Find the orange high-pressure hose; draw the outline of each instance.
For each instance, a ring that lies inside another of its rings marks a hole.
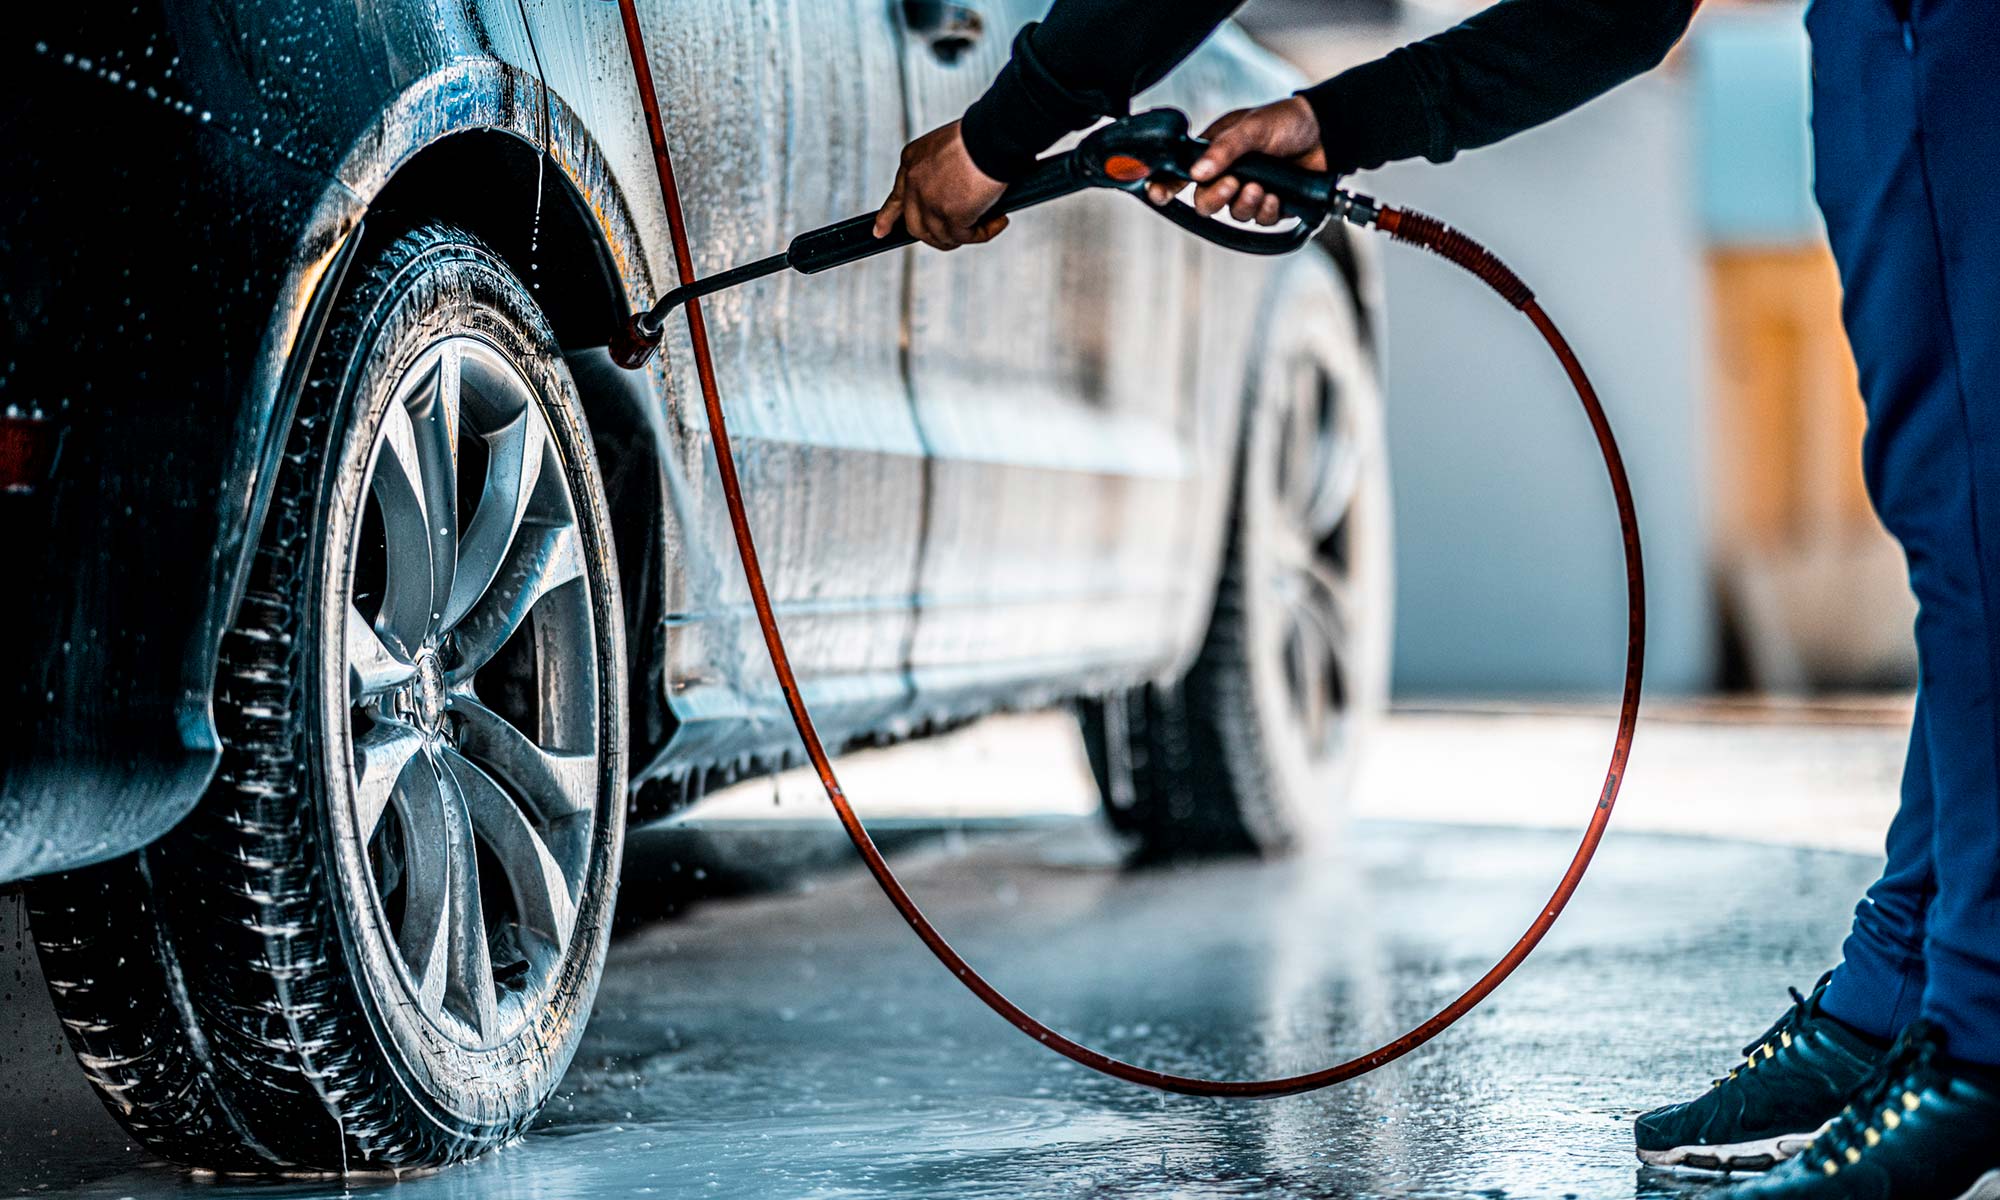
[[[699,298],[686,303],[691,343],[721,484],[753,606],[777,678],[805,750],[848,837],[893,906],[935,956],[974,995],[1020,1031],[1083,1066],[1122,1080],[1178,1094],[1258,1098],[1299,1094],[1351,1079],[1394,1061],[1436,1036],[1492,993],[1543,939],[1577,888],[1605,832],[1626,766],[1638,714],[1644,642],[1644,589],[1636,516],[1629,483],[1611,430],[1598,399],[1574,353],[1519,278],[1472,240],[1425,215],[1384,207],[1374,224],[1391,237],[1429,249],[1472,272],[1525,314],[1561,361],[1593,428],[1614,495],[1624,547],[1628,608],[1628,647],[1618,727],[1603,785],[1582,841],[1551,898],[1516,944],[1482,977],[1433,1016],[1391,1042],[1349,1061],[1303,1074],[1264,1080],[1221,1080],[1179,1075],[1131,1064],[1082,1045],[1041,1022],[1003,995],[957,953],[899,882],[847,800],[800,692],[774,613],[743,503]],[[664,200],[679,277],[684,285],[696,278],[670,158],[634,0],[618,0]]]

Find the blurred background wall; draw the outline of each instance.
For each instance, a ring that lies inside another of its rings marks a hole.
[[[1870,516],[1857,460],[1863,418],[1838,314],[1839,290],[1811,194],[1807,47],[1797,0],[1710,3],[1667,66],[1581,111],[1501,145],[1467,153],[1449,165],[1399,164],[1356,180],[1357,187],[1433,213],[1478,235],[1531,282],[1590,368],[1622,440],[1644,525],[1651,622],[1647,678],[1655,692],[1686,694],[1728,688],[1799,692],[1906,686],[1914,677],[1910,600],[1897,551]],[[1617,689],[1622,662],[1622,578],[1616,531],[1591,436],[1557,368],[1514,312],[1437,260],[1400,247],[1379,254],[1398,553],[1396,684],[1398,696],[1597,696]],[[1252,32],[1317,79],[1451,24],[1482,5],[1468,0],[1254,0],[1243,15]]]

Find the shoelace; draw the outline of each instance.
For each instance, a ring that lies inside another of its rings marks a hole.
[[[1765,1061],[1775,1057],[1780,1049],[1789,1048],[1792,1043],[1792,1031],[1798,1028],[1810,1014],[1813,1000],[1828,977],[1823,975],[1811,994],[1803,994],[1795,987],[1787,989],[1795,1004],[1762,1035],[1744,1047],[1741,1052],[1745,1057],[1744,1063],[1729,1070],[1727,1075],[1712,1080],[1712,1087],[1719,1087],[1737,1078],[1742,1072],[1755,1069],[1761,1057]]]
[[[1862,1155],[1899,1126],[1906,1115],[1920,1108],[1941,1042],[1933,1026],[1920,1020],[1909,1028],[1874,1073],[1856,1090],[1847,1106],[1807,1147],[1808,1162],[1830,1177],[1861,1160]]]

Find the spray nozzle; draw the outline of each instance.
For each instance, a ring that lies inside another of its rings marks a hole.
[[[613,361],[623,368],[634,371],[645,365],[657,349],[662,339],[665,322],[654,319],[652,312],[640,312],[632,315],[613,335],[607,348]]]

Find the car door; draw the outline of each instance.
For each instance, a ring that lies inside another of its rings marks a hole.
[[[1094,192],[1020,214],[997,242],[948,254],[919,251],[911,257],[909,371],[920,431],[933,462],[911,669],[920,703],[942,712],[999,690],[1010,700],[1030,699],[1027,682],[1056,692],[1079,676],[1143,667],[1168,653],[1189,573],[1176,564],[1191,462],[1181,412],[1189,349],[1180,333],[1188,259],[1169,231],[1129,197]],[[911,130],[921,132],[959,116],[1006,62],[1014,31],[1047,8],[1037,0],[974,0],[971,5],[887,0],[904,28],[902,61]]]
[[[788,273],[703,301],[720,385],[754,530],[794,665],[827,735],[879,725],[908,701],[903,662],[910,636],[924,479],[923,448],[909,403],[902,362],[903,255],[808,278]],[[905,131],[896,29],[880,0],[641,0],[640,9],[698,274],[706,274],[782,249],[796,231],[873,207],[891,181]],[[665,607],[668,688],[676,716],[675,757],[714,760],[768,749],[790,736],[728,529],[683,320],[675,317],[662,352],[668,387],[663,414],[677,458],[665,465],[677,528]],[[597,140],[646,244],[654,280],[662,287],[675,282],[669,239],[615,4],[527,0],[550,91]]]

